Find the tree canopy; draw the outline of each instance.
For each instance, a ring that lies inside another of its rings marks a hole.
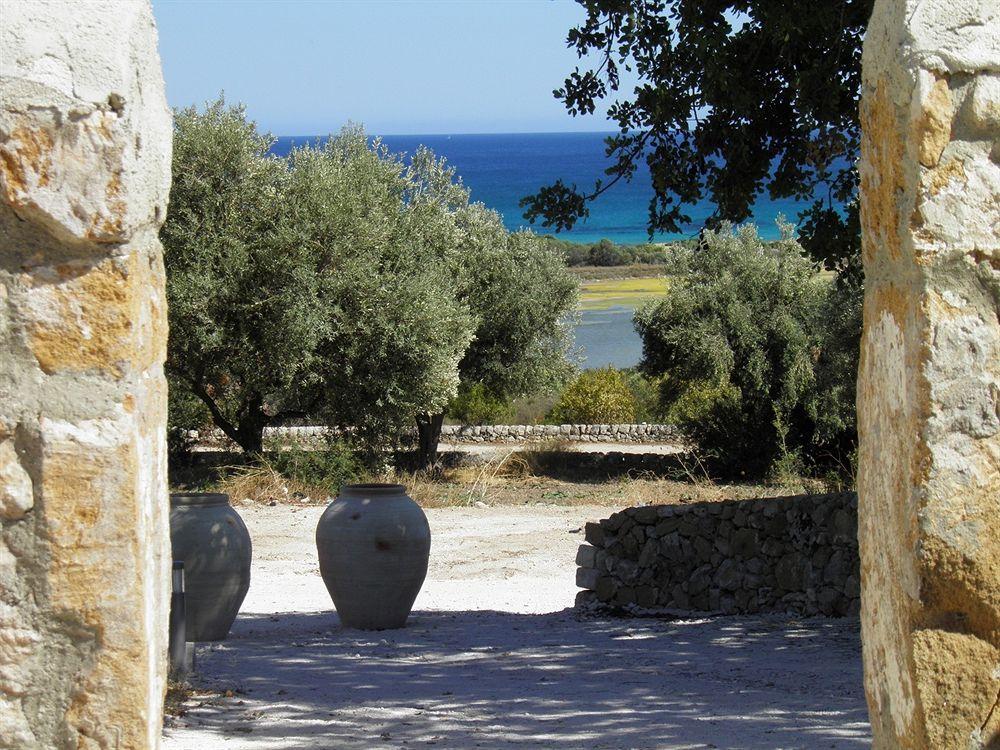
[[[470,200],[470,194],[449,166],[426,149],[419,149],[408,167],[412,185],[407,199],[416,221],[415,228],[429,246],[436,247],[444,266],[452,271],[456,296],[468,307],[475,326],[473,337],[459,363],[460,388],[466,393],[475,388],[489,399],[502,402],[538,392],[552,390],[563,383],[574,370],[570,358],[573,337],[567,317],[576,302],[577,283],[565,264],[558,249],[531,232],[508,232],[498,213]],[[417,414],[420,465],[427,467],[434,461],[444,408]]]
[[[854,166],[859,148],[858,98],[860,93],[861,43],[874,0],[836,0],[805,5],[775,0],[581,0],[587,14],[585,21],[568,32],[567,44],[584,60],[554,93],[572,115],[592,115],[599,101],[613,99],[607,115],[620,131],[607,139],[606,152],[612,164],[590,190],[558,181],[521,201],[529,221],[541,220],[544,226],[567,229],[588,213],[587,203],[622,179],[632,179],[641,160],[648,166],[654,195],[648,206],[649,234],[690,232],[685,208],[707,197],[718,207],[708,226],[747,220],[754,200],[766,190],[771,198],[794,198],[812,201],[799,229],[801,241],[814,256],[832,268],[854,259],[860,247],[856,202],[858,179]],[[630,93],[621,92],[622,71],[630,71],[639,81]]]
[[[734,231],[725,223],[719,230],[706,232],[699,249],[679,249],[672,262],[672,285],[665,298],[637,310],[635,323],[643,342],[643,371],[660,379],[662,409],[722,468],[750,476],[785,470],[797,471],[833,466],[840,470],[849,465],[855,441],[854,386],[860,330],[860,309],[856,286],[835,284],[828,274],[822,274],[791,235],[791,226],[782,226],[783,240],[764,244],[751,224]]]
[[[375,449],[394,442],[405,425],[432,418],[438,423],[461,383],[477,383],[506,399],[557,385],[572,371],[566,356],[572,341],[563,319],[575,300],[576,285],[556,251],[530,233],[508,233],[497,214],[469,201],[469,193],[445,163],[423,148],[407,160],[351,126],[318,147],[297,148],[285,160],[270,155],[271,137],[259,134],[242,110],[218,100],[201,111],[191,108],[176,113],[173,178],[168,215],[161,234],[165,252],[170,330],[167,365],[173,416],[192,419],[192,404],[199,401],[217,426],[248,453],[261,453],[264,427],[299,416],[350,430],[360,444]]]

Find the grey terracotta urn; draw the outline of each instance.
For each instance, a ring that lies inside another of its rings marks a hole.
[[[370,630],[403,628],[426,575],[431,541],[429,524],[421,508],[406,493],[403,485],[381,484],[344,485],[337,498],[327,507],[317,526],[316,538],[321,575],[331,596],[342,624],[346,627]]]
[[[230,505],[228,495],[219,493],[179,493],[171,495],[170,529],[173,559],[184,562],[186,622],[187,641],[218,641],[226,638],[249,588],[252,547],[249,533],[242,519]]]

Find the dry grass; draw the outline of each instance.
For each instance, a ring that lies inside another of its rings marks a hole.
[[[234,467],[217,483],[217,491],[227,493],[235,502],[246,501],[265,504],[290,503],[309,504],[327,502],[331,497],[330,488],[323,486],[301,482],[284,476],[266,462],[257,466]]]
[[[576,445],[564,439],[554,438],[520,450],[512,449],[501,452],[480,464],[437,469],[431,472],[408,472],[394,469],[364,477],[357,481],[396,483],[404,485],[412,497],[424,508],[520,505],[603,505],[619,507],[757,498],[836,489],[821,481],[789,477],[773,483],[727,483],[712,480],[696,455],[677,457],[677,466],[662,475],[641,470],[620,476],[583,478],[571,465]],[[214,488],[229,494],[234,501],[268,504],[324,504],[331,500],[337,488],[295,481],[283,475],[269,464],[259,466],[232,468]]]

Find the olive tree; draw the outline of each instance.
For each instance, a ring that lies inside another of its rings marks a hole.
[[[661,379],[662,408],[722,467],[732,472],[756,475],[824,466],[847,467],[855,440],[853,387],[860,322],[856,300],[843,298],[849,289],[824,274],[790,235],[791,227],[784,224],[782,241],[763,244],[750,224],[734,232],[727,224],[706,233],[699,249],[677,251],[670,290],[663,299],[646,305],[637,312],[634,321],[643,341],[642,370]]]
[[[451,274],[414,234],[404,208],[408,179],[404,166],[358,129],[349,128],[318,149],[301,149],[285,161],[269,155],[270,137],[259,134],[239,107],[228,107],[220,99],[201,112],[190,108],[176,114],[172,189],[168,214],[162,233],[167,273],[170,330],[167,365],[171,388],[186,390],[202,401],[216,425],[250,455],[262,452],[264,427],[294,416],[319,416],[331,424],[354,427],[364,442],[386,441],[417,411],[440,410],[457,391],[459,361],[472,335],[473,324],[466,305],[454,295]]]
[[[407,203],[425,244],[441,257],[453,276],[455,297],[468,308],[474,322],[474,333],[458,364],[460,388],[480,387],[497,399],[507,400],[558,387],[572,372],[570,314],[576,302],[577,285],[556,248],[530,232],[508,232],[499,214],[469,200],[469,193],[456,178],[453,170],[424,148],[415,153],[408,169],[412,184]],[[419,439],[418,463],[426,468],[435,461],[445,409],[425,409],[416,414]]]
[[[330,322],[324,299],[324,278],[316,272],[319,248],[295,240],[283,200],[290,176],[281,162],[266,156],[272,140],[256,131],[241,109],[228,107],[220,99],[201,112],[191,108],[176,113],[173,154],[173,175],[168,214],[161,232],[167,276],[168,315],[170,329],[166,367],[171,389],[189,392],[202,401],[218,428],[250,454],[261,452],[263,428],[309,399],[317,348],[329,332]]]

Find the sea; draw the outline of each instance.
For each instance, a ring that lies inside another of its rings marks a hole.
[[[527,221],[519,204],[520,199],[561,178],[565,184],[576,184],[582,190],[590,189],[611,163],[605,154],[605,133],[514,133],[492,134],[389,135],[380,138],[392,152],[411,154],[422,144],[448,161],[471,192],[471,198],[499,212],[509,230],[528,228],[547,235],[553,231]],[[715,208],[708,200],[688,208],[691,223],[678,234],[660,234],[650,237],[646,229],[648,206],[652,193],[647,169],[641,164],[631,182],[620,182],[589,205],[590,215],[568,231],[558,233],[558,237],[576,242],[593,243],[605,238],[620,244],[639,244],[651,241],[660,242],[694,237]],[[607,366],[632,367],[641,359],[641,343],[632,325],[633,308],[621,307],[580,312],[576,329],[577,347],[582,351],[582,368]],[[780,214],[793,223],[806,204],[790,200],[770,200],[765,194],[753,207],[753,221],[764,239],[776,239],[779,234],[776,223]],[[321,143],[324,139],[317,136],[278,136],[271,152],[284,157],[292,148]]]

